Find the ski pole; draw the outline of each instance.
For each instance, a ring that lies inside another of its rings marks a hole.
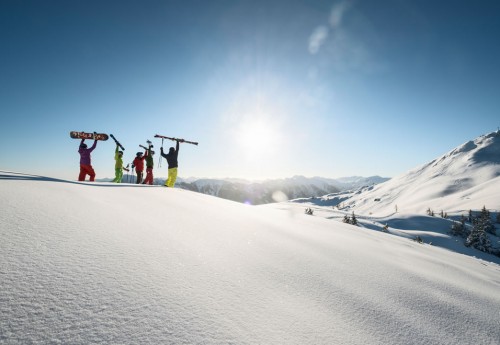
[[[161,152],[159,156],[159,161],[158,165],[159,169],[161,167],[161,163],[162,159]],[[161,147],[163,150],[163,143],[164,139],[162,137],[162,143]]]
[[[129,178],[130,182],[128,183],[132,183],[133,181],[132,174],[134,169],[132,166],[131,171],[130,173],[129,171]],[[133,167],[133,163],[132,161],[132,165]]]

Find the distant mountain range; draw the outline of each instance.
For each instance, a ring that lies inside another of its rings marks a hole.
[[[294,176],[294,177],[282,179],[275,179],[256,182],[236,179],[200,179],[178,180],[176,187],[211,195],[239,202],[247,203],[255,205],[306,197],[317,197],[332,193],[359,188],[363,186],[370,186],[389,180],[380,176],[362,177],[356,176],[337,179],[333,179],[318,177],[309,178],[302,176]]]
[[[336,179],[317,177],[294,176],[294,177],[282,179],[272,179],[260,181],[252,181],[241,179],[228,178],[222,179],[198,178],[178,178],[175,187],[210,195],[234,201],[255,205],[263,204],[299,198],[318,197],[328,194],[358,189],[365,186],[372,186],[389,180],[390,179],[378,176],[365,177],[355,176]],[[134,183],[136,176],[124,175],[123,180],[124,183]],[[161,185],[165,183],[165,179],[155,178],[154,185]],[[111,177],[97,180],[103,182],[108,182],[112,180]]]

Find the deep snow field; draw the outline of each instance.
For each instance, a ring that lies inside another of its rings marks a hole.
[[[500,344],[500,266],[496,263],[427,244],[420,244],[410,239],[341,223],[325,217],[304,215],[304,205],[285,203],[262,207],[250,206],[184,190],[152,186],[103,183],[85,183],[0,171],[0,344],[385,344]]]

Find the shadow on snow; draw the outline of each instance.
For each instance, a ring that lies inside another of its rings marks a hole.
[[[84,185],[88,186],[101,187],[145,187],[143,188],[150,187],[149,185],[135,184],[131,184],[117,183],[107,182],[104,184],[100,182],[80,181],[75,181],[53,178],[44,176],[34,175],[12,172],[4,171],[0,171],[0,181],[5,180],[29,181],[48,182],[58,182],[63,183]]]

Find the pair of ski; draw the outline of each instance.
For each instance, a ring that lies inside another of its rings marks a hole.
[[[191,144],[196,145],[198,145],[198,142],[188,141],[184,139],[175,138],[171,137],[168,137],[156,134],[154,137],[157,138],[166,139],[174,141],[178,141],[178,142]]]
[[[152,142],[149,140],[147,140],[147,145],[148,143],[149,148],[142,145],[139,145],[140,147],[145,149],[146,150],[153,148]]]
[[[174,141],[196,145],[198,145],[198,142],[188,141],[184,139],[175,138],[171,137],[168,137],[156,134],[154,137],[157,138],[166,139]],[[153,147],[152,142],[148,140],[147,142],[149,147],[151,148]],[[148,148],[142,145],[138,145],[141,147],[147,150]]]

